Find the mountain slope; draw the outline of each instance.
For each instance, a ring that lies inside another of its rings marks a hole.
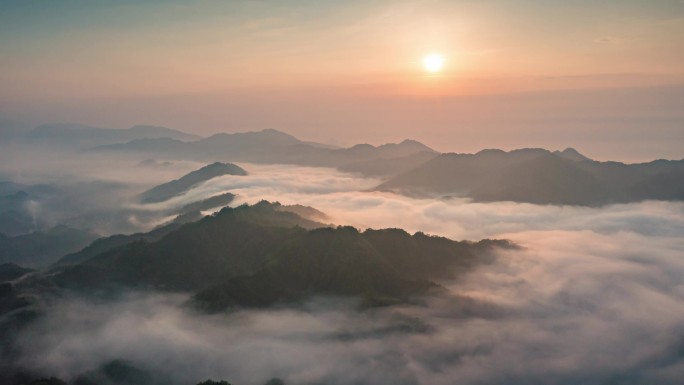
[[[238,166],[228,163],[228,164],[216,162],[189,173],[178,179],[157,186],[140,194],[140,199],[142,203],[152,203],[161,202],[182,194],[198,184],[205,182],[213,178],[224,175],[247,175],[246,171]]]
[[[232,306],[267,306],[275,303],[297,300],[316,294],[348,295],[375,301],[397,301],[426,291],[436,286],[431,280],[459,274],[478,264],[489,260],[489,252],[495,247],[511,247],[509,243],[500,241],[458,242],[419,233],[411,235],[401,230],[360,231],[349,227],[327,228],[282,209],[282,205],[262,202],[253,206],[225,208],[216,214],[178,228],[155,241],[140,240],[100,253],[80,264],[65,268],[54,277],[60,286],[91,290],[98,287],[129,286],[196,292],[195,300],[202,308],[213,311]]]
[[[411,170],[398,175],[379,185],[378,190],[422,195],[447,194],[471,198],[477,201],[511,201],[541,204],[597,205],[653,199],[684,200],[684,186],[681,182],[681,176],[684,172],[684,161],[656,161],[648,163],[629,165],[617,162],[599,162],[590,160],[572,149],[554,153],[541,149],[523,149],[507,152],[496,150],[484,150],[476,154],[443,154]]]
[[[197,222],[186,224],[153,242],[142,239],[101,253],[78,265],[66,269],[60,276],[60,281],[67,286],[86,286],[106,284],[148,286],[178,290],[194,290],[202,288],[226,274],[238,274],[251,271],[267,258],[266,251],[284,242],[295,234],[321,225],[304,219],[295,214],[278,210],[271,204],[263,202],[253,206],[242,206],[235,208],[225,208],[215,215],[207,217]]]
[[[430,148],[416,141],[406,140],[397,144],[390,143],[376,147],[368,144],[361,144],[348,148],[338,148],[302,141],[288,134],[275,130],[261,130],[263,131],[228,134],[217,134],[205,139],[187,143],[165,139],[136,140],[129,143],[98,147],[92,151],[143,154],[148,157],[171,159],[183,159],[199,161],[218,160],[234,162],[239,161],[243,162],[293,164],[308,166],[331,167],[377,176],[391,175],[418,165],[437,153]],[[377,161],[380,165],[374,166]]]
[[[98,255],[132,243],[138,241],[154,242],[181,226],[181,223],[171,223],[157,228],[147,233],[137,233],[129,235],[118,234],[107,237],[99,238],[80,250],[76,252],[64,255],[52,265],[56,267],[80,264]]]
[[[14,263],[24,266],[29,266],[33,267],[46,266],[53,263],[60,257],[68,253],[81,249],[94,240],[97,236],[91,232],[79,230],[63,226],[57,226],[47,230],[36,231],[32,233],[11,237],[0,234],[0,263]]]
[[[413,169],[440,155],[431,151],[421,151],[409,155],[389,158],[375,158],[368,160],[353,161],[342,165],[337,168],[341,171],[348,172],[355,172],[363,175],[375,177],[391,176],[396,175],[404,171]]]
[[[402,230],[393,229],[381,230],[368,230],[362,233],[351,227],[323,228],[299,234],[273,253],[266,265],[252,274],[228,278],[198,293],[194,299],[205,309],[214,311],[233,306],[268,306],[278,302],[300,300],[312,294],[320,294],[358,297],[375,304],[397,302],[439,287],[429,279],[451,277],[487,260],[488,252],[494,246],[509,246],[506,242],[484,241],[477,244],[451,241],[445,238],[426,236],[420,233],[412,236]]]
[[[0,266],[0,283],[14,280],[23,276],[28,273],[33,272],[34,270],[22,267],[16,264],[12,263],[2,263]]]
[[[235,195],[231,193],[222,193],[224,194],[217,195],[204,199],[200,201],[190,203],[180,208],[177,212],[181,215],[188,214],[199,211],[204,211],[214,209],[221,207],[226,206],[234,200]]]

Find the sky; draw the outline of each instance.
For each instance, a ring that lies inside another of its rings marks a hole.
[[[595,158],[637,161],[659,158],[684,159],[684,22],[684,0],[633,1],[627,0],[585,1],[498,0],[484,1],[206,1],[0,1],[0,118],[35,125],[50,122],[72,122],[104,127],[127,127],[138,124],[162,125],[203,135],[270,128],[286,131],[303,139],[345,145],[417,139],[441,151],[471,152],[486,148],[546,147],[554,150],[572,146]],[[442,71],[432,74],[424,69],[422,59],[433,52],[442,55],[445,61]]]

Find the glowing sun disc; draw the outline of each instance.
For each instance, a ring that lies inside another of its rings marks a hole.
[[[436,54],[431,54],[423,58],[423,63],[424,67],[427,71],[435,73],[441,70],[444,64],[444,59],[442,55]]]

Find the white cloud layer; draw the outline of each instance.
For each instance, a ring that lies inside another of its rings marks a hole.
[[[179,205],[228,190],[239,195],[236,204],[264,199],[309,205],[328,213],[335,223],[367,227],[398,227],[461,239],[508,238],[522,245],[523,249],[502,251],[495,263],[481,267],[457,282],[444,282],[450,294],[419,304],[356,312],[348,304],[329,299],[315,299],[306,308],[251,311],[209,316],[197,314],[181,307],[184,296],[136,293],[115,304],[68,299],[52,308],[50,315],[19,336],[25,364],[67,377],[113,359],[124,358],[144,368],[173,375],[176,382],[190,384],[207,378],[226,379],[237,384],[260,385],[272,377],[281,377],[289,384],[592,384],[678,384],[684,374],[684,203],[648,202],[594,208],[546,206],[512,203],[474,203],[459,199],[441,200],[415,199],[384,193],[364,192],[377,182],[325,169],[245,165],[251,176],[216,178],[168,204]]]

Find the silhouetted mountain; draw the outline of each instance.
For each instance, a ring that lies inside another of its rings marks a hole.
[[[215,311],[234,306],[261,307],[284,301],[296,301],[313,294],[341,295],[362,298],[369,304],[384,304],[393,303],[423,293],[438,286],[428,279],[450,276],[456,272],[463,272],[485,260],[486,249],[498,243],[490,241],[485,241],[475,244],[452,241],[445,238],[431,237],[418,233],[412,236],[402,230],[395,229],[359,231],[351,227],[323,228],[296,234],[282,247],[272,252],[267,264],[251,274],[226,278],[221,282],[198,293],[195,299],[205,310]]]
[[[29,209],[29,203],[31,200],[28,193],[22,191],[18,191],[0,197],[0,234],[4,234],[10,236],[15,236],[28,233],[37,227],[33,217]]]
[[[339,171],[350,172],[356,172],[368,176],[381,177],[395,175],[407,170],[410,170],[440,155],[431,151],[421,151],[406,156],[391,158],[376,158],[369,160],[358,161],[345,164],[338,167]]]
[[[3,196],[13,194],[18,192],[21,191],[27,187],[29,186],[21,184],[20,184],[9,181],[0,181],[0,196]]]
[[[277,302],[297,300],[313,294],[351,295],[377,302],[397,301],[435,287],[428,279],[444,277],[461,272],[486,260],[485,256],[492,247],[511,245],[502,241],[458,242],[418,233],[412,236],[402,230],[393,229],[361,232],[351,227],[327,228],[287,211],[281,211],[281,205],[262,202],[255,205],[224,209],[197,222],[184,225],[153,242],[141,240],[100,253],[78,265],[66,268],[54,278],[59,285],[74,288],[113,287],[118,285],[192,291],[197,292],[196,301],[202,308],[213,311],[229,306],[266,306]]]
[[[85,149],[90,147],[129,142],[134,140],[147,139],[158,139],[165,138],[183,141],[197,140],[201,137],[180,131],[163,127],[138,125],[127,129],[114,129],[98,128],[76,124],[46,124],[35,128],[25,134],[21,138],[24,143]]]
[[[215,282],[225,274],[238,274],[252,271],[267,259],[266,250],[284,244],[292,234],[321,225],[302,218],[293,213],[276,210],[273,205],[264,202],[253,206],[241,206],[237,208],[225,208],[215,215],[206,217],[198,222],[186,224],[164,236],[156,242],[141,240],[101,253],[77,266],[68,269],[60,275],[61,282],[67,285],[85,285],[113,283],[129,285],[192,290],[203,288],[211,282]]]
[[[229,163],[227,164],[216,162],[189,173],[178,179],[155,187],[140,194],[140,200],[144,203],[150,203],[161,202],[182,194],[198,184],[205,182],[213,178],[224,175],[247,175],[246,171],[238,166]]]
[[[211,380],[207,380],[197,384],[198,385],[230,385],[232,384],[224,380],[218,381]]]
[[[50,377],[48,378],[43,378],[27,380],[21,380],[13,383],[15,384],[24,385],[69,385],[68,383],[58,378],[54,377]]]
[[[127,183],[108,180],[101,180],[84,177],[80,180],[66,179],[55,183],[23,186],[19,192],[5,196],[0,195],[0,232],[8,236],[17,236],[40,230],[46,230],[57,225],[66,225],[73,228],[90,229],[99,233],[134,232],[140,229],[139,224],[147,221],[158,214],[147,209],[122,205],[124,199],[128,200],[136,188]]]
[[[229,134],[225,133],[216,134],[209,137],[186,143],[177,140],[161,139],[150,139],[134,140],[126,143],[102,146],[94,148],[95,151],[135,152],[149,154],[154,154],[173,159],[187,159],[203,161],[218,159],[226,159],[226,155],[232,155],[237,160],[246,161],[271,156],[273,151],[285,147],[303,145],[316,149],[320,148],[305,144],[294,137],[276,130],[268,129],[257,132],[250,132]]]
[[[561,157],[567,159],[577,161],[589,161],[593,160],[583,155],[573,148],[566,148],[565,150],[561,151],[553,151],[553,154]]]
[[[98,237],[91,232],[70,228],[66,226],[57,226],[50,229],[38,231],[23,235],[10,237],[0,234],[0,263],[5,263],[9,262],[19,264],[23,266],[30,266],[34,267],[45,266],[53,263],[60,257],[64,255],[81,249]]]
[[[97,239],[81,250],[64,256],[54,263],[55,267],[79,264],[97,255],[137,241],[155,242],[172,231],[180,227],[181,223],[174,222],[160,227],[146,233],[137,233],[129,235],[125,235],[119,234],[107,237]]]
[[[36,204],[56,193],[57,189],[53,186],[44,184],[32,185],[17,184],[9,181],[0,182],[0,233],[10,236],[16,236],[28,233],[32,231],[44,228],[45,226],[35,214]]]
[[[122,360],[113,360],[102,365],[95,370],[82,374],[75,379],[74,385],[101,385],[105,384],[118,385],[159,385],[168,384],[171,380],[167,375],[157,372],[153,373],[149,371],[141,369],[130,362]]]
[[[231,193],[225,193],[219,195],[213,196],[206,199],[188,204],[177,210],[178,214],[182,215],[199,211],[204,211],[214,209],[220,207],[226,206],[234,200],[235,195]]]
[[[30,272],[35,271],[32,269],[25,268],[13,263],[2,263],[0,266],[0,283],[3,282],[14,280]]]
[[[472,198],[477,201],[512,201],[544,204],[594,205],[655,199],[684,200],[684,184],[681,179],[684,172],[684,161],[667,161],[663,160],[639,164],[626,164],[615,162],[599,162],[588,159],[573,149],[553,153],[542,149],[523,149],[507,152],[496,150],[485,150],[475,154],[443,154],[414,169],[398,175],[377,187],[378,190],[398,192],[408,194],[446,194]]]
[[[361,144],[348,148],[339,148],[301,141],[291,135],[275,130],[262,130],[264,131],[229,134],[217,134],[205,139],[187,143],[167,140],[138,140],[123,144],[97,147],[93,151],[136,153],[157,158],[174,159],[184,159],[200,161],[212,160],[291,164],[340,168],[371,175],[383,176],[391,175],[410,167],[416,166],[430,158],[430,154],[437,154],[434,150],[416,141],[406,140],[398,144],[387,144],[376,147],[368,144]],[[380,162],[381,166],[374,166],[372,162]]]
[[[283,211],[291,212],[296,214],[301,217],[312,221],[319,222],[327,221],[330,219],[328,215],[312,207],[298,204],[292,205],[280,205],[274,206],[276,210]]]

